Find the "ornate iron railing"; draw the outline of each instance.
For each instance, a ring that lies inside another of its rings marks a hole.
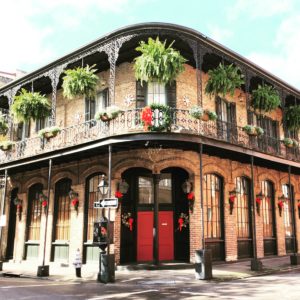
[[[5,163],[23,158],[32,157],[36,155],[83,144],[93,141],[100,140],[106,137],[133,133],[146,132],[141,119],[141,109],[130,110],[124,111],[115,119],[107,122],[91,120],[80,124],[64,128],[61,131],[57,136],[48,140],[35,137],[16,142],[12,150],[8,151],[0,151],[0,163]],[[249,136],[242,128],[227,122],[217,121],[204,121],[192,118],[189,114],[188,110],[175,109],[171,109],[170,117],[171,119],[170,125],[167,130],[173,133],[177,133],[197,135],[251,149],[280,157],[283,157],[292,160],[300,160],[300,154],[299,147],[289,151],[279,140],[266,135],[255,137]],[[162,112],[154,110],[152,123],[154,126],[163,125],[166,120]]]

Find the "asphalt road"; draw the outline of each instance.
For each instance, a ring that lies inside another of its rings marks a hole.
[[[291,272],[265,276],[253,277],[240,280],[225,281],[223,282],[213,281],[209,282],[192,280],[192,282],[184,281],[180,282],[164,280],[157,280],[154,278],[143,279],[143,278],[134,279],[129,276],[127,280],[118,281],[115,283],[106,285],[92,281],[88,282],[77,281],[61,282],[43,279],[10,278],[0,277],[0,300],[6,300],[13,299],[24,300],[39,299],[37,300],[86,299],[92,300],[109,299],[216,299],[264,299],[281,300],[286,299],[291,300],[300,298],[300,271],[291,271]]]

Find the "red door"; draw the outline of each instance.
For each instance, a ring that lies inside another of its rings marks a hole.
[[[160,261],[165,260],[173,260],[174,258],[174,239],[173,231],[174,233],[173,220],[173,212],[171,211],[162,211],[160,212],[159,213],[159,259]]]
[[[138,212],[137,219],[137,261],[152,261],[153,259],[153,214],[152,210],[147,212]]]
[[[137,223],[137,261],[153,261],[153,211],[148,212],[138,212]],[[159,213],[159,260],[174,260],[174,247],[173,224],[173,211],[163,211]]]

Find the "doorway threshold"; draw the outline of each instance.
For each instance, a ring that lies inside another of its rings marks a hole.
[[[193,269],[195,264],[191,263],[183,262],[179,262],[173,261],[175,262],[161,262],[157,265],[153,264],[152,262],[146,263],[140,263],[124,264],[118,265],[116,270],[118,271],[133,270],[170,270],[189,269]]]

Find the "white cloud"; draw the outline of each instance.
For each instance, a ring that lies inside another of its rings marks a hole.
[[[233,32],[227,29],[219,27],[220,26],[214,25],[208,25],[208,36],[213,39],[217,41],[217,42],[224,43],[229,38],[233,36]]]
[[[243,17],[246,18],[248,17],[253,18],[258,18],[269,17],[280,14],[286,13],[292,11],[295,0],[286,0],[282,1],[268,0],[237,0],[235,4],[232,7],[228,8],[227,17],[232,20]]]
[[[291,16],[282,22],[277,32],[276,37],[274,44],[269,47],[274,46],[275,50],[277,50],[277,54],[262,53],[254,52],[247,57],[254,62],[270,71],[275,75],[300,89],[300,75],[299,77],[300,64],[299,56],[300,50],[300,30],[299,32],[300,24],[300,14],[298,15]]]

